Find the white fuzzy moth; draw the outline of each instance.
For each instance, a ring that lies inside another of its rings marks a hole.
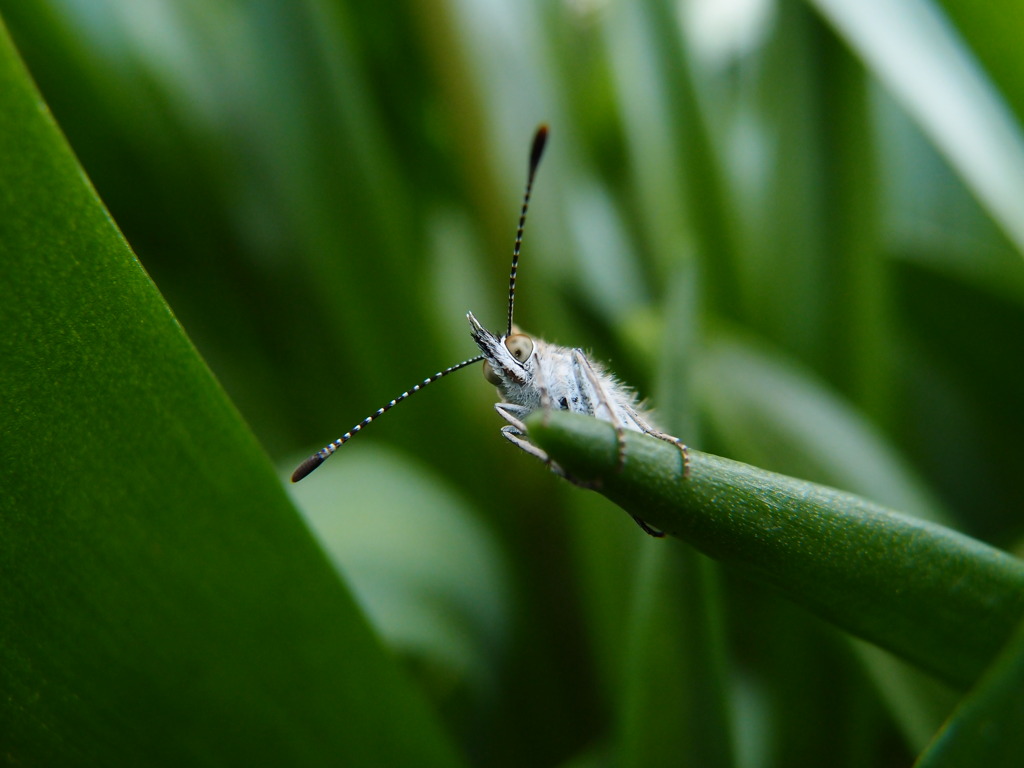
[[[688,468],[688,452],[680,440],[657,429],[643,415],[634,393],[599,366],[591,362],[581,349],[556,346],[521,332],[513,323],[516,280],[524,226],[534,179],[548,136],[548,127],[542,124],[536,131],[530,153],[528,177],[515,239],[509,280],[508,319],[505,334],[498,335],[484,328],[471,312],[467,314],[473,339],[481,351],[479,355],[436,373],[393,399],[357,424],[348,432],[302,462],[292,475],[292,482],[299,482],[355,435],[391,408],[433,382],[467,366],[483,361],[484,378],[497,388],[501,400],[494,408],[507,423],[501,430],[504,437],[519,448],[543,461],[558,475],[574,481],[545,452],[528,441],[525,420],[533,411],[562,410],[589,415],[612,424],[618,433],[618,461],[620,469],[625,463],[624,429],[644,433],[677,445],[682,455],[684,476]],[[638,518],[634,518],[644,531],[655,536],[664,535]]]

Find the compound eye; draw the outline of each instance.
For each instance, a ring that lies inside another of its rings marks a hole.
[[[499,388],[503,383],[501,379],[495,371],[493,367],[486,359],[483,363],[483,375],[486,381]]]
[[[534,344],[531,338],[524,334],[513,334],[504,341],[505,345],[514,358],[522,364],[532,355],[534,348]]]

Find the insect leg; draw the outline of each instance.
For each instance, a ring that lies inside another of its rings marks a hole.
[[[664,432],[654,427],[640,416],[634,409],[627,407],[628,413],[644,433],[675,445],[680,451],[682,458],[682,477],[685,478],[689,475],[689,465],[690,467],[688,448],[679,438]]]
[[[529,415],[532,411],[528,407],[506,403],[496,403],[494,408],[509,424],[501,429],[502,435],[511,443],[528,454],[544,462],[553,473],[580,487],[591,490],[599,490],[601,481],[584,481],[569,474],[562,467],[552,460],[546,452],[529,442],[525,437],[527,428],[521,419]],[[653,537],[659,538],[665,536],[664,532],[654,528],[635,515],[630,515],[644,532]]]
[[[625,429],[611,398],[597,374],[582,351],[577,348],[572,350],[573,359],[578,369],[582,371],[593,389],[601,405],[605,407],[609,415],[609,420],[616,429],[617,443],[617,467],[620,472],[624,466],[626,457]],[[644,532],[653,537],[660,538],[665,536],[664,532],[652,527],[639,517],[631,513],[629,514]],[[594,412],[597,417],[596,406]]]
[[[600,403],[608,412],[608,421],[615,427],[617,440],[617,466],[620,471],[624,465],[626,457],[625,428],[612,401],[610,396],[603,385],[599,377],[582,351],[575,347],[572,351],[572,357],[578,371],[582,371]],[[596,418],[600,418],[597,413],[596,403],[593,411]]]
[[[534,384],[539,393],[540,403],[540,407],[545,416],[545,423],[547,423],[546,418],[552,407],[552,400],[549,387],[546,378],[543,366],[538,365],[535,370],[534,377]]]
[[[553,473],[582,488],[593,490],[598,489],[600,484],[596,482],[582,480],[566,472],[560,465],[553,461],[546,452],[529,442],[525,437],[527,433],[526,426],[520,419],[529,415],[533,410],[524,406],[505,403],[496,403],[495,409],[509,424],[501,429],[502,435],[510,442],[524,452],[544,462]]]
[[[496,403],[494,407],[501,417],[509,424],[515,428],[517,433],[524,436],[527,432],[526,424],[521,420],[526,418],[533,410],[525,406],[507,403]]]
[[[561,469],[549,456],[546,452],[529,442],[515,426],[508,425],[501,428],[501,433],[507,440],[520,449],[532,456],[542,461],[554,472],[560,476],[565,477],[565,473]]]

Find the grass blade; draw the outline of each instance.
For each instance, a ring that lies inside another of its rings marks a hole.
[[[603,494],[650,525],[682,538],[712,557],[744,567],[783,590],[790,598],[857,635],[894,652],[951,683],[963,686],[972,683],[1000,650],[1024,612],[1024,562],[945,527],[901,515],[856,496],[692,450],[689,475],[682,482],[680,453],[670,444],[627,431],[627,461],[617,472],[615,430],[607,423],[578,415],[556,412],[536,416],[528,422],[531,438],[568,472],[581,479],[599,481]]]

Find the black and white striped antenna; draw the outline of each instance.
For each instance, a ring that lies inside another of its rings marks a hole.
[[[298,482],[310,474],[339,448],[374,421],[399,403],[438,380],[465,367],[484,360],[484,355],[478,355],[438,372],[393,399],[357,424],[340,437],[306,459],[296,468],[291,477],[293,483]],[[508,324],[508,336],[512,331],[512,324],[515,288],[519,257],[526,217],[534,178],[548,137],[548,127],[542,124],[536,131],[531,148],[528,177],[513,249],[513,255],[509,283]]]
[[[375,420],[399,403],[434,382],[452,373],[484,359],[479,355],[434,374],[390,401],[372,414],[364,419],[343,435],[303,461],[292,474],[291,479],[293,483],[300,481],[312,472],[340,447]]]
[[[509,282],[507,336],[512,334],[514,303],[515,290],[521,244],[534,178],[547,142],[548,132],[548,126],[543,124],[538,127],[532,143],[530,156],[528,177],[523,199],[517,231],[513,249],[513,254]]]

